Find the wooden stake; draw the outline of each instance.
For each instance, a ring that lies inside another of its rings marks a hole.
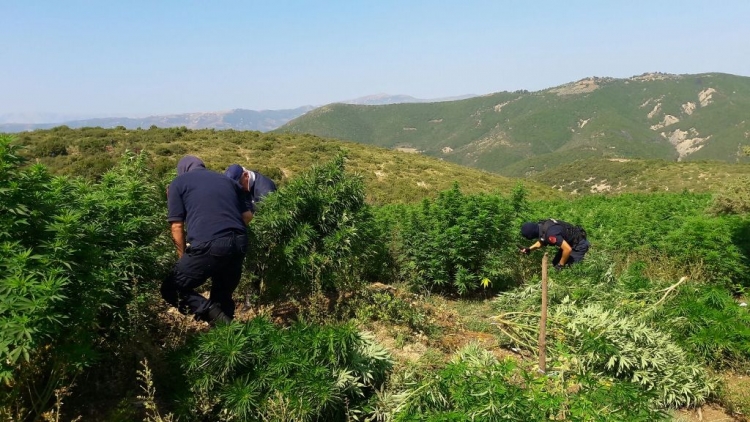
[[[546,331],[547,309],[547,294],[548,290],[547,285],[548,259],[547,251],[546,253],[545,251],[542,262],[542,279],[541,283],[542,293],[541,316],[540,320],[539,343],[539,368],[540,372],[545,373],[546,371]]]

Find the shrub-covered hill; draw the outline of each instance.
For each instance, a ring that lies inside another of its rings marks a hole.
[[[695,192],[720,192],[728,186],[750,177],[750,164],[734,164],[711,161],[673,162],[662,160],[647,160],[612,158],[593,158],[562,165],[533,175],[530,179],[543,183],[561,191],[581,194],[592,193],[657,192],[657,191],[678,192],[686,191]]]
[[[531,171],[545,170],[586,157],[629,158],[680,160],[715,160],[734,162],[738,159],[739,145],[750,143],[750,77],[711,73],[692,75],[647,74],[626,79],[592,78],[537,92],[504,92],[453,102],[372,106],[334,104],[314,110],[284,125],[276,131],[313,134],[392,148],[407,148],[454,162],[507,175],[524,175]]]
[[[113,166],[125,150],[148,151],[152,156],[156,172],[164,174],[173,170],[178,160],[185,154],[196,155],[203,159],[209,168],[222,170],[235,161],[246,167],[256,169],[282,184],[288,179],[316,164],[330,160],[343,148],[348,154],[347,170],[363,175],[367,188],[367,200],[373,203],[413,202],[450,188],[455,180],[467,192],[509,192],[517,182],[488,172],[469,168],[417,154],[411,154],[354,143],[322,138],[312,135],[263,133],[251,131],[192,130],[183,128],[137,130],[90,128],[72,129],[63,126],[52,129],[16,134],[16,142],[26,146],[24,156],[46,165],[52,173],[97,177]],[[564,195],[533,181],[524,183],[532,198]]]

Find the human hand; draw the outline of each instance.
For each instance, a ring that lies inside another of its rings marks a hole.
[[[559,271],[558,272],[562,270],[564,266],[559,264],[558,264],[554,266],[555,271]]]
[[[527,255],[531,252],[529,248],[521,248],[520,251],[520,253]]]

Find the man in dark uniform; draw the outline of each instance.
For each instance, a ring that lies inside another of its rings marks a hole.
[[[553,265],[556,270],[560,270],[565,266],[582,261],[590,246],[584,229],[563,221],[552,219],[548,219],[538,223],[530,222],[524,223],[521,228],[521,233],[524,238],[531,240],[537,239],[537,242],[527,248],[521,249],[521,253],[528,254],[532,251],[540,248],[544,246],[553,245],[559,248],[553,260]]]
[[[171,232],[177,249],[178,259],[173,270],[161,285],[161,297],[184,314],[193,314],[196,319],[214,323],[231,321],[234,315],[235,305],[232,295],[240,280],[242,265],[247,249],[246,223],[253,217],[242,200],[240,188],[221,174],[206,169],[202,161],[195,156],[184,156],[177,165],[177,176],[168,187],[168,220],[171,224]],[[209,300],[193,290],[205,283],[209,276],[212,280]],[[185,226],[187,226],[187,240],[185,236]]]
[[[245,193],[245,201],[248,208],[254,214],[256,210],[256,204],[260,202],[264,196],[277,190],[275,183],[269,178],[256,171],[249,170],[237,164],[232,164],[225,170],[225,176],[238,183]]]

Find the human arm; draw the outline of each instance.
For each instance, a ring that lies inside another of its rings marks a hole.
[[[252,221],[254,214],[250,211],[246,211],[242,213],[242,218],[246,226],[247,225]]]
[[[542,243],[539,241],[536,242],[536,243],[527,248],[522,249],[521,252],[525,254],[527,254],[542,247]]]
[[[572,251],[572,248],[567,241],[563,240],[561,246],[560,244],[561,251],[562,249],[562,254],[558,265],[563,266],[565,265]]]
[[[172,221],[171,224],[171,233],[173,240],[177,250],[178,258],[182,258],[185,248],[185,241],[184,222],[180,221]]]

